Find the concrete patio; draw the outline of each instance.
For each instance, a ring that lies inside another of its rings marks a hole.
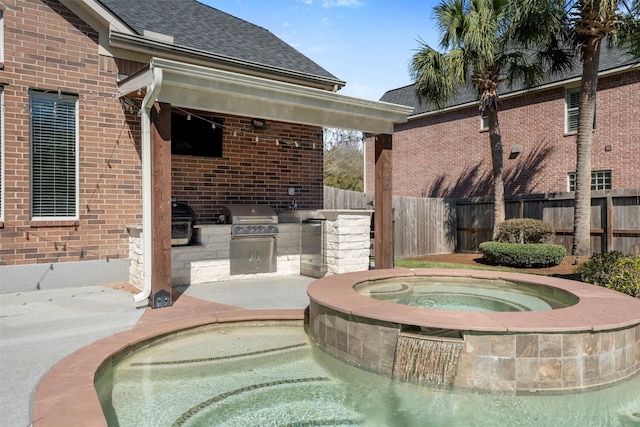
[[[265,279],[245,279],[195,285],[175,289],[180,293],[172,307],[153,310],[148,308],[136,308],[131,295],[137,291],[127,284],[108,286],[88,286],[26,292],[0,295],[0,382],[2,386],[0,397],[1,426],[71,426],[74,420],[83,419],[83,425],[106,425],[93,390],[93,373],[108,353],[104,347],[112,346],[114,350],[156,334],[217,321],[244,320],[267,318],[301,320],[309,302],[306,292],[307,286],[314,278],[300,276],[289,276]],[[74,403],[71,413],[61,400],[68,402],[70,394]]]

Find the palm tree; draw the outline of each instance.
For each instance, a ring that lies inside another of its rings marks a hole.
[[[479,101],[479,109],[488,119],[489,139],[491,151],[494,206],[494,238],[498,225],[505,220],[503,170],[503,147],[498,117],[499,103],[499,86],[506,82],[511,85],[517,82],[530,89],[541,82],[546,72],[561,72],[570,65],[570,54],[559,47],[555,41],[550,40],[545,43],[536,43],[539,38],[539,28],[532,28],[528,37],[523,30],[518,33],[518,41],[511,38],[511,27],[518,23],[517,2],[505,0],[443,0],[434,10],[437,25],[441,34],[440,46],[445,52],[440,52],[421,41],[421,46],[410,62],[410,72],[415,82],[418,100],[427,101],[439,108],[443,108],[446,102],[460,89],[469,86],[476,90]]]
[[[520,18],[518,21],[521,27],[513,29],[515,33],[526,32],[532,27],[538,27],[542,21],[548,28],[540,32],[541,36],[560,40],[566,45],[577,49],[581,55],[582,73],[579,100],[578,127],[576,145],[577,154],[573,244],[572,251],[573,255],[582,256],[590,255],[591,189],[591,159],[592,133],[595,114],[600,52],[603,40],[608,37],[610,42],[626,49],[637,57],[640,57],[640,0],[521,0],[519,7]]]

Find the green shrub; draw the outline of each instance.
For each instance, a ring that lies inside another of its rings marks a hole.
[[[480,244],[480,250],[483,254],[484,258],[490,263],[503,266],[522,267],[545,267],[559,264],[566,255],[566,251],[564,247],[560,245],[542,244],[525,244],[513,243],[491,242],[485,242]]]
[[[640,255],[632,256],[626,256],[618,251],[614,251],[601,254],[595,254],[587,261],[577,266],[575,271],[581,275],[583,281],[596,285],[605,287],[616,290],[634,297],[640,298]]]
[[[523,219],[513,219],[507,220],[498,225],[497,235],[495,240],[499,242],[508,243],[534,244],[550,242],[554,232],[553,226],[543,221],[529,218]]]

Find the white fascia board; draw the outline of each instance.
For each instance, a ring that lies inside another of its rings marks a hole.
[[[117,92],[118,98],[125,96],[129,94],[145,88],[152,84],[153,80],[153,76],[151,70],[147,67],[142,70],[127,78],[118,84]]]
[[[61,0],[59,1],[84,21],[91,25],[92,24],[91,20],[97,20],[103,26],[111,30],[130,34],[134,34],[134,32],[105,8],[96,0]]]
[[[351,97],[328,91],[211,68],[158,58],[153,58],[147,72],[142,73],[122,82],[119,93],[126,94],[138,89],[149,80],[153,68],[160,68],[163,72],[162,90],[157,100],[181,107],[273,120],[325,127],[331,127],[354,130],[377,134],[393,134],[394,123],[405,122],[414,108],[394,104]]]
[[[132,30],[107,10],[95,0],[59,0],[64,5],[77,16],[99,33],[98,54],[108,56],[114,56],[109,46],[109,37],[110,31],[114,30],[124,33],[133,34]]]

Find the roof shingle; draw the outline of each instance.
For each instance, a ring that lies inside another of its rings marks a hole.
[[[142,35],[147,30],[167,35],[174,36],[174,45],[181,46],[252,63],[339,81],[336,77],[307,57],[265,29],[194,0],[97,0],[137,34]]]
[[[416,95],[415,83],[403,87],[387,91],[381,98],[381,101],[414,107],[413,115],[421,114],[438,110],[425,101],[421,104]],[[638,60],[623,51],[607,47],[605,42],[602,47],[600,61],[600,71],[602,72],[638,63]],[[478,100],[477,94],[473,88],[469,87],[463,87],[446,103],[445,108],[466,104]],[[574,67],[569,71],[561,75],[552,76],[548,75],[543,85],[561,82],[579,77],[582,70],[580,63],[577,59]],[[499,92],[502,96],[523,90],[522,85],[514,85],[512,88],[505,84],[501,86]]]

